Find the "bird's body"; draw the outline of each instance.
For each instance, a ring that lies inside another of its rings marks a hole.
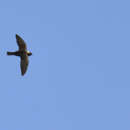
[[[33,54],[31,52],[27,51],[26,43],[24,41],[21,37],[16,34],[16,39],[19,49],[18,51],[12,52],[7,52],[7,55],[12,55],[19,56],[21,60],[21,65],[20,63],[21,69],[21,74],[24,75],[27,70],[28,65],[29,61],[28,60],[28,56],[31,56]]]
[[[7,55],[10,55],[21,56],[25,53],[29,56],[32,55],[31,52],[23,51],[17,51],[13,52],[7,52]]]

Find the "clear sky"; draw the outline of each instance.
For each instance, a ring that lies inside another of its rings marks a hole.
[[[0,67],[0,126],[0,130],[130,130],[130,16],[130,0],[20,0],[4,0],[0,2],[0,60],[1,58]],[[18,57],[10,56],[5,55],[7,51],[14,51],[18,48],[16,43],[15,34],[17,33],[26,41],[29,52],[30,50],[33,54],[29,59],[30,61],[27,73],[22,78],[20,71],[20,61]]]

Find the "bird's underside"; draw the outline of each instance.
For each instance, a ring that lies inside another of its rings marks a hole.
[[[16,39],[19,49],[18,51],[12,52],[7,52],[7,55],[12,55],[19,56],[21,61],[20,61],[21,75],[24,75],[26,73],[28,66],[29,63],[28,56],[32,55],[32,53],[27,51],[26,43],[24,41],[21,37],[16,34]]]

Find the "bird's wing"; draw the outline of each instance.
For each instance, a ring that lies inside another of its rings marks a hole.
[[[20,65],[21,69],[21,75],[24,75],[26,73],[29,62],[28,59],[28,55],[26,53],[21,56],[21,61]]]
[[[27,46],[26,48],[26,43],[24,41],[20,36],[16,34],[16,40],[20,51],[25,50],[26,50]]]

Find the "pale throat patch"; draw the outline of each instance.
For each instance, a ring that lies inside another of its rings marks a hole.
[[[30,52],[31,51],[27,51],[28,55]]]

